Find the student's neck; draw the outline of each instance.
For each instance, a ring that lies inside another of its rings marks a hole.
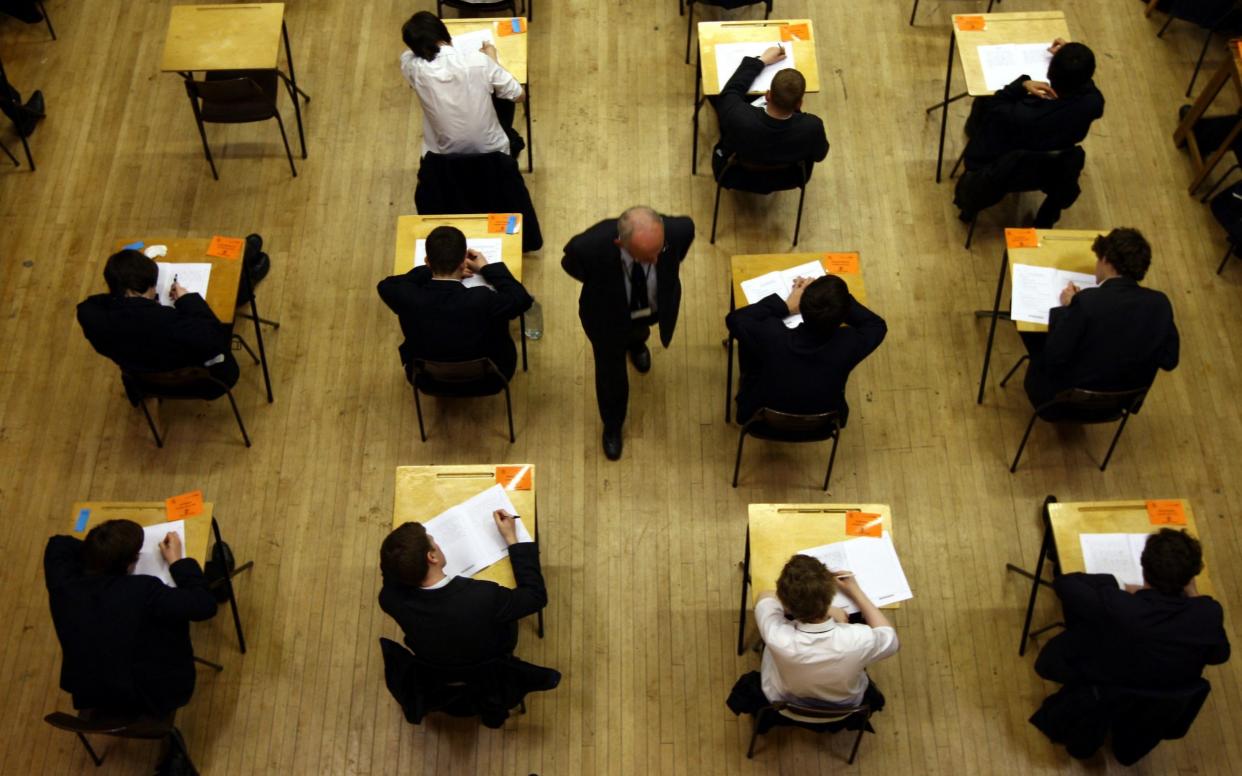
[[[424,588],[430,587],[438,583],[446,578],[446,575],[441,568],[434,568],[429,570],[421,585]]]
[[[454,281],[460,281],[465,276],[459,273],[448,275],[433,275],[433,280]]]
[[[785,111],[775,108],[770,102],[766,104],[764,109],[768,116],[780,120],[786,120],[793,116],[795,111]]]

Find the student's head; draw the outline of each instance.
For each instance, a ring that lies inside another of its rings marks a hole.
[[[107,261],[104,271],[104,279],[112,295],[122,297],[129,292],[140,295],[145,294],[155,287],[158,276],[158,267],[156,262],[138,250],[126,249],[113,254]]]
[[[804,76],[798,71],[794,69],[786,69],[777,72],[773,78],[767,96],[769,103],[779,110],[790,112],[800,109],[806,89],[806,82]]]
[[[656,264],[664,247],[664,227],[662,219],[654,209],[646,206],[634,206],[624,211],[618,219],[618,236],[615,243],[626,250],[637,262],[652,265]]]
[[[1203,567],[1201,546],[1199,541],[1185,532],[1165,528],[1148,538],[1141,556],[1141,564],[1145,582],[1152,588],[1169,595],[1179,595],[1201,571]]]
[[[464,261],[467,253],[467,239],[460,230],[451,226],[439,226],[432,230],[425,240],[426,262],[434,276],[449,276],[454,274]]]
[[[1105,262],[1119,275],[1138,281],[1143,279],[1151,263],[1151,247],[1141,233],[1137,229],[1123,227],[1114,229],[1106,235],[1097,237],[1092,246],[1092,250],[1100,261]]]
[[[439,51],[439,43],[451,43],[451,37],[446,26],[435,14],[427,11],[416,12],[402,27],[402,38],[406,45],[416,56],[429,61],[434,60]]]
[[[1048,68],[1048,80],[1054,91],[1061,96],[1079,91],[1091,81],[1095,70],[1095,59],[1092,51],[1084,44],[1068,41],[1053,56]]]
[[[144,540],[144,530],[135,522],[124,519],[108,520],[96,526],[87,534],[84,544],[83,557],[83,564],[87,573],[98,575],[125,575],[136,561]]]
[[[822,620],[827,616],[829,607],[836,591],[835,581],[826,566],[818,559],[805,555],[793,555],[785,565],[777,582],[777,595],[787,615],[798,621],[807,622]]]
[[[850,295],[847,285],[839,276],[825,275],[811,282],[803,291],[799,308],[805,322],[815,332],[824,336],[829,336],[836,331],[844,319],[849,305]]]
[[[381,547],[381,570],[385,579],[395,581],[411,586],[420,586],[433,566],[443,566],[444,558],[438,546],[422,524],[417,522],[406,522],[391,532],[385,539]]]

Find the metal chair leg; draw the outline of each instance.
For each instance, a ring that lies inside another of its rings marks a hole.
[[[747,752],[747,759],[753,759],[754,750],[758,734],[759,725],[763,715],[766,710],[762,709],[756,714],[753,720],[752,734]]]
[[[20,167],[20,163],[7,146],[2,142],[0,142],[0,149],[13,163],[14,167]]]
[[[828,491],[829,483],[835,460],[835,456],[839,439],[839,430],[833,437],[833,442],[825,478],[823,489],[826,493]]]
[[[1130,415],[1128,411],[1122,415],[1121,421],[1115,434],[1105,457],[1100,467],[1101,472],[1105,470],[1118,442]]]
[[[426,437],[420,399],[418,390],[415,385],[413,389],[421,441],[426,442]]]
[[[961,166],[964,160],[965,146],[956,161],[951,171],[950,175],[950,179],[954,179],[960,166]]]
[[[51,38],[57,41],[57,37],[48,13],[45,7],[43,0],[38,0],[37,4],[40,12],[43,16]]]
[[[800,225],[803,208],[806,188],[805,190],[805,183],[800,189],[800,194],[796,219],[795,230],[793,242],[793,246],[797,247],[800,233]]]
[[[1200,199],[1200,203],[1207,203],[1231,173],[1242,168],[1240,165],[1235,163],[1222,175]]]
[[[919,4],[919,0],[914,0],[912,9],[909,21],[909,26],[914,26],[914,22]]]
[[[1011,474],[1015,472],[1021,455],[1023,451],[1033,427],[1038,417],[1037,413],[1033,412],[1010,469]]]
[[[76,735],[86,749],[93,762],[96,767],[100,767],[104,761],[95,751],[83,733],[79,732]]]
[[[1214,30],[1209,28],[1206,34],[1202,48],[1185,95],[1188,99],[1191,96],[1195,82],[1200,71],[1213,34]]]
[[[533,135],[530,102],[530,90],[529,85],[525,85],[525,97],[523,105],[526,127],[526,136],[525,140],[528,166],[528,173],[533,172]]]
[[[859,728],[849,757],[847,763],[852,765],[854,762],[861,743],[866,726],[866,723],[869,719],[869,712],[864,720],[864,724]]]
[[[246,653],[246,644],[234,588],[232,580],[240,574],[253,568],[254,562],[248,561],[227,573],[222,582],[225,587],[239,644],[239,649],[242,654]],[[211,526],[216,544],[223,545],[223,541],[218,523],[213,516]]]
[[[689,59],[693,29],[694,25],[693,20],[693,4],[694,0],[688,0],[687,5],[687,28],[686,39],[685,64],[689,64]]]
[[[1000,387],[1005,387],[1008,381],[1017,370],[1025,361],[1029,360],[1029,355],[1023,355],[1005,376],[1000,383]]]
[[[722,187],[720,183],[718,182],[717,186],[713,216],[712,228],[710,240],[710,244],[714,244],[716,237],[717,219]]]
[[[1220,275],[1234,251],[1235,246],[1232,240],[1230,240],[1226,251],[1217,269],[1216,274]]]
[[[274,397],[272,390],[269,367],[266,356],[265,345],[260,324],[262,320],[257,309],[257,295],[250,268],[246,267],[243,270],[245,274],[245,281],[248,286],[249,304],[251,312],[250,316],[254,324],[254,331],[259,354],[259,360],[262,366],[266,395],[268,403],[273,403]]]
[[[967,236],[963,247],[968,250],[970,249],[977,220],[977,213],[972,219],[970,223]]]
[[[230,389],[226,393],[243,437],[245,444],[247,448],[251,447],[251,442],[236,404]]]
[[[519,337],[521,344],[522,368],[523,372],[528,371],[526,332],[525,313],[519,313]]]
[[[507,382],[504,387],[504,391],[509,432],[509,440],[511,444],[515,442],[515,438],[513,420],[510,391]]]
[[[298,174],[294,163],[291,151],[280,114],[276,111],[275,116],[286,152],[289,163],[291,168],[292,176],[296,178]]]
[[[1165,22],[1162,26],[1157,33],[1156,37],[1162,38],[1165,32],[1174,20],[1174,16],[1169,15]]]
[[[745,427],[743,427],[740,433],[735,463],[735,469],[733,474],[732,485],[733,489],[737,487],[740,464],[742,456],[744,441],[746,434]]]
[[[247,342],[238,334],[233,334],[233,340],[239,343],[252,359],[255,364],[259,364],[260,360],[258,356],[251,348]]]
[[[224,668],[221,664],[215,663],[202,658],[196,655],[192,656],[194,662],[204,665],[218,672],[223,672]]]
[[[139,402],[150,429],[155,439],[158,448],[163,448],[163,441],[149,412],[146,405],[147,398],[143,398]]]
[[[174,726],[169,736],[171,743],[179,749],[191,773],[197,774],[198,772],[191,759],[188,747],[180,730]]]
[[[195,95],[190,91],[190,87],[187,80],[187,93],[191,102],[194,115],[206,158],[209,164],[214,180],[219,180],[218,173],[214,161],[213,156],[210,150],[203,123]]]

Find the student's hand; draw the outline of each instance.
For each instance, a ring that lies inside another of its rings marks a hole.
[[[481,46],[480,51],[487,56],[498,62],[498,57],[496,47],[489,41],[485,41]]]
[[[1058,96],[1049,83],[1030,80],[1023,81],[1023,86],[1028,93],[1049,100],[1057,99]]]
[[[169,289],[169,298],[174,302],[188,292],[178,282],[174,282]]]
[[[1193,578],[1186,586],[1184,589],[1184,592],[1187,597],[1194,597],[1199,595],[1196,584]]]
[[[170,531],[160,543],[160,551],[165,561],[170,565],[184,557],[182,544],[179,534]]]
[[[785,59],[786,55],[782,47],[778,46],[772,46],[765,50],[759,57],[765,66],[774,64]]]
[[[790,316],[798,313],[802,294],[806,287],[812,282],[812,278],[797,277],[793,282],[790,294],[786,301]]]
[[[830,606],[828,612],[830,617],[835,621],[839,623],[849,623],[848,614],[842,609],[834,606]]]
[[[1071,282],[1063,289],[1060,295],[1060,300],[1061,306],[1068,306],[1073,298],[1080,290],[1076,285]]]
[[[512,545],[517,543],[516,525],[514,516],[508,513],[504,510],[495,510],[493,514],[494,520],[501,535],[507,545]]]
[[[830,574],[834,577],[838,590],[848,597],[852,600],[857,600],[857,596],[861,591],[857,583],[856,578],[852,572],[844,570],[835,571],[830,569]]]
[[[1055,55],[1068,41],[1058,37],[1053,41],[1048,49],[1048,52]]]
[[[1143,588],[1143,586],[1134,584],[1125,584],[1123,589],[1127,592],[1132,594],[1137,592]]]
[[[468,249],[466,257],[464,261],[467,276],[472,276],[480,271],[488,263],[483,254],[473,249]]]

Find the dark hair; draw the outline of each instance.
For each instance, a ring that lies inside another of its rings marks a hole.
[[[812,281],[803,291],[799,308],[805,322],[816,333],[826,337],[835,332],[844,319],[849,305],[850,293],[844,280],[835,275],[826,275]]]
[[[828,614],[828,609],[836,591],[836,586],[831,574],[824,564],[816,558],[805,555],[793,555],[785,565],[777,582],[777,595],[787,615],[796,620],[804,622],[821,620]]]
[[[459,229],[451,226],[439,226],[432,230],[425,239],[426,262],[434,274],[439,276],[450,275],[460,266],[466,255],[467,243],[465,236]]]
[[[1141,565],[1146,583],[1160,592],[1170,595],[1179,595],[1183,590],[1203,569],[1201,543],[1185,532],[1164,528],[1157,533],[1149,536],[1141,556]]]
[[[128,290],[141,294],[155,286],[158,278],[158,267],[156,262],[138,250],[125,249],[110,256],[104,268],[104,278],[111,294],[123,297]]]
[[[804,77],[799,71],[792,69],[786,69],[777,72],[773,77],[770,88],[770,100],[778,109],[790,111],[797,109],[806,91],[806,82]]]
[[[130,565],[135,562],[144,542],[144,531],[137,523],[126,519],[115,519],[96,525],[86,536],[83,553],[83,563],[88,574],[125,575]]]
[[[392,531],[382,542],[380,564],[384,580],[397,581],[405,585],[420,586],[427,574],[428,568],[427,555],[433,548],[424,526],[417,522],[406,522]]]
[[[1143,279],[1151,264],[1151,247],[1140,232],[1132,228],[1124,227],[1114,229],[1106,235],[1098,236],[1093,243],[1092,249],[1096,256],[1108,262],[1120,275],[1139,281]]]
[[[1060,96],[1074,93],[1084,88],[1091,82],[1095,69],[1095,58],[1091,49],[1081,43],[1067,42],[1053,56],[1048,68],[1048,80],[1054,91]]]
[[[428,61],[434,60],[439,51],[439,42],[451,43],[451,37],[447,28],[439,17],[428,11],[421,11],[414,14],[402,27],[402,38],[409,49],[417,56]]]

